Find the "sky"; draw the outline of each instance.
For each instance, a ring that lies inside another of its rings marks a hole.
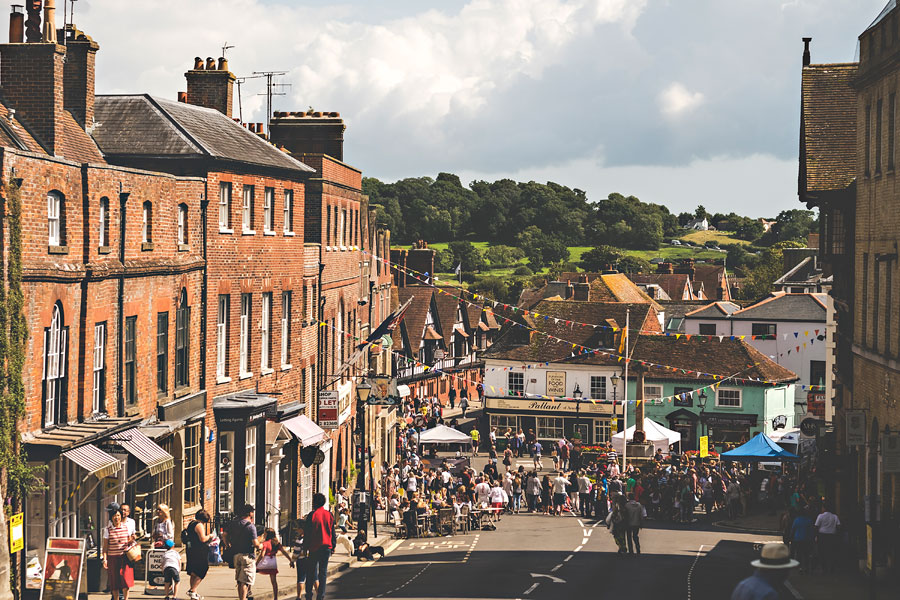
[[[239,78],[257,71],[286,71],[282,96],[275,96],[274,109],[339,111],[346,122],[344,159],[370,176],[385,181],[453,172],[466,182],[507,178],[523,181],[554,182],[585,191],[591,201],[617,192],[668,206],[675,213],[704,205],[708,211],[772,217],[782,210],[800,208],[796,194],[802,37],[811,35],[813,63],[855,61],[857,37],[875,18],[888,0],[349,0],[327,3],[320,0],[76,0],[74,23],[97,41],[97,93],[147,93],[172,99],[185,87],[184,76],[195,56],[218,57],[227,41],[229,67]],[[248,79],[241,87],[241,105],[245,121],[265,121],[264,85],[260,79]]]

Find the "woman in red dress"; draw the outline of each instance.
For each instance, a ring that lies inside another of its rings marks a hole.
[[[107,569],[108,577],[108,582],[112,600],[118,600],[118,591],[122,591],[124,600],[128,600],[130,588],[134,586],[134,575],[132,566],[128,564],[124,553],[134,542],[134,538],[124,520],[122,515],[121,508],[117,505],[111,505],[109,512],[110,521],[104,532],[103,543],[103,566]]]
[[[262,547],[262,551],[257,561],[257,574],[264,575],[269,575],[273,589],[273,597],[278,599],[277,564],[277,555],[279,552],[285,556],[293,568],[294,564],[292,556],[286,552],[283,546],[277,538],[276,533],[273,528],[267,528],[264,533],[265,538]]]

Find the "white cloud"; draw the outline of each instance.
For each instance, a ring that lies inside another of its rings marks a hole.
[[[677,116],[690,111],[698,107],[704,100],[704,94],[698,91],[694,92],[689,91],[681,82],[674,82],[661,92],[659,98],[660,107],[663,113],[670,116]]]

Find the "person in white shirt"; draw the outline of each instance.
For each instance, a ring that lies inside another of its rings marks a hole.
[[[165,590],[166,598],[175,598],[177,595],[177,586],[180,581],[181,561],[181,557],[178,551],[174,550],[174,542],[171,538],[164,541],[165,551],[163,557],[163,572],[165,584]]]
[[[592,487],[591,481],[586,475],[584,470],[581,470],[577,479],[578,483],[578,490],[580,514],[584,517],[590,517],[591,513],[591,507],[590,494]]]
[[[491,486],[487,483],[480,479],[476,483],[474,490],[476,495],[476,501],[477,505],[482,506],[486,506],[488,502],[488,497],[490,492]]]
[[[121,509],[123,521],[131,535],[135,535],[136,531],[136,524],[134,519],[130,518],[130,506],[127,504],[122,504]]]
[[[560,515],[565,504],[567,496],[567,487],[569,482],[562,472],[559,472],[556,478],[552,482],[553,504],[554,510],[556,515]]]
[[[816,531],[816,540],[822,566],[823,572],[828,573],[833,571],[836,565],[835,557],[837,552],[838,532],[841,525],[839,518],[831,511],[831,507],[827,503],[818,516],[814,524]]]
[[[489,492],[489,498],[491,509],[491,519],[498,522],[500,519],[500,513],[509,500],[509,497],[504,489],[499,482],[495,481]]]

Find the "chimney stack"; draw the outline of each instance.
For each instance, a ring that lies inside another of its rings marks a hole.
[[[9,27],[9,43],[24,43],[24,15],[21,11],[23,5],[12,5]]]
[[[663,262],[658,265],[657,269],[657,273],[662,274],[670,274],[674,273],[673,263],[669,262]]]
[[[177,97],[178,102],[185,103],[187,103],[187,93],[182,91],[183,92],[178,92]]]
[[[272,143],[286,147],[291,154],[301,160],[298,155],[306,154],[327,155],[343,162],[343,135],[346,127],[338,112],[324,112],[308,111],[302,112],[281,113],[270,121],[269,130]]]
[[[812,38],[810,37],[803,37],[802,40],[804,44],[804,48],[802,61],[803,67],[807,67],[811,64],[810,45]]]
[[[228,69],[227,61],[223,59],[219,60],[220,69],[216,69],[216,62],[212,57],[208,58],[205,65],[200,57],[195,57],[194,62],[194,68],[185,74],[187,82],[187,102],[194,105],[215,109],[231,118],[233,107],[233,88],[235,77]]]
[[[16,109],[18,118],[27,123],[39,142],[51,154],[60,154],[62,146],[61,141],[62,121],[64,117],[64,71],[66,59],[66,47],[53,43],[0,44],[0,81],[2,85],[2,92],[8,107]]]
[[[57,33],[55,25],[55,0],[43,0],[44,4],[44,16],[43,41],[50,43],[57,43]]]
[[[64,108],[70,111],[73,117],[89,133],[94,123],[95,79],[95,69],[96,53],[100,46],[88,36],[76,29],[69,31],[65,40],[66,52],[64,71]]]

